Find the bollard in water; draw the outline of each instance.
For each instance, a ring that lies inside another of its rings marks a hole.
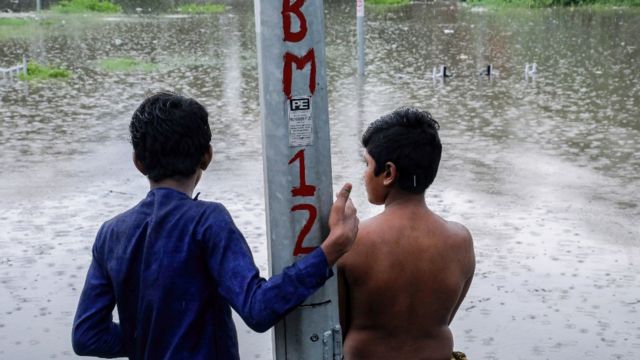
[[[525,79],[527,79],[530,77],[534,78],[537,72],[537,64],[535,63],[531,63],[533,64],[526,63],[525,68]]]
[[[365,72],[365,58],[364,54],[365,50],[365,31],[364,27],[365,11],[365,0],[356,0],[357,18],[357,28],[358,50],[358,75],[364,76]]]
[[[436,67],[433,68],[432,73],[432,78],[435,79],[444,79],[452,76],[452,74],[448,74],[447,71],[447,66],[443,65],[440,66],[440,70],[438,73]]]

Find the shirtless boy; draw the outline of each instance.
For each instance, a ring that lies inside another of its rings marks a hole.
[[[425,202],[425,192],[436,176],[442,149],[438,134],[439,125],[428,113],[412,108],[401,108],[377,120],[368,127],[362,139],[366,164],[364,179],[369,203],[386,206],[382,213],[360,224],[356,242],[350,252],[340,259],[338,264],[343,284],[342,320],[346,335],[344,345],[345,359],[419,359],[448,360],[452,358],[453,338],[449,326],[469,288],[475,268],[475,261],[472,238],[468,230],[461,224],[445,220],[431,211]]]

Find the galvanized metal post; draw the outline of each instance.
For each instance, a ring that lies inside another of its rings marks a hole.
[[[328,215],[333,201],[325,58],[323,0],[254,0],[260,77],[260,93],[268,241],[271,271],[274,275],[318,246],[328,233]],[[316,359],[341,357],[341,347],[336,346],[335,340],[325,339],[327,332],[340,339],[336,280],[334,276],[318,291],[275,326],[275,359]]]
[[[41,10],[41,0],[37,0],[36,2],[37,12],[40,12]]]
[[[363,76],[365,73],[365,34],[364,24],[365,14],[365,0],[356,0],[357,25],[358,59],[358,75]]]
[[[28,63],[26,55],[23,55],[23,73],[25,77],[25,80],[28,75]]]

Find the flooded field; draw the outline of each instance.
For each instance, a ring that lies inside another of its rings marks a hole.
[[[640,11],[627,9],[597,10],[580,9],[484,11],[453,3],[418,3],[396,8],[367,8],[367,77],[356,78],[355,2],[326,1],[326,39],[334,189],[346,181],[354,182],[354,199],[363,219],[382,210],[366,203],[359,136],[369,122],[403,104],[430,110],[441,125],[443,159],[437,179],[426,195],[429,206],[444,217],[466,224],[475,238],[477,262],[475,281],[452,326],[456,347],[475,359],[631,359],[640,356],[640,206]],[[0,68],[16,64],[24,54],[39,62],[65,66],[74,73],[69,80],[31,82],[0,80],[0,359],[74,358],[70,343],[71,322],[90,259],[90,246],[101,222],[136,204],[146,193],[149,184],[133,169],[127,131],[131,114],[148,90],[171,89],[198,98],[210,110],[215,158],[198,189],[201,199],[224,202],[249,241],[260,269],[267,273],[267,261],[253,2],[240,0],[222,14],[195,16],[151,16],[67,17],[0,28]],[[242,359],[272,359],[270,333],[256,334],[237,320]],[[105,59],[132,58],[152,66],[135,69],[106,70],[101,64]],[[432,80],[432,67],[447,65],[454,76],[445,82]],[[477,75],[488,63],[501,73],[492,79]],[[538,73],[525,79],[524,64],[536,62]]]

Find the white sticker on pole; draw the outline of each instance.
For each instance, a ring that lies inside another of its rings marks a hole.
[[[313,127],[311,101],[311,96],[300,96],[298,97],[294,97],[288,100],[289,106],[288,119],[289,117],[289,145],[292,147],[313,145]]]
[[[365,0],[356,0],[357,16],[358,17],[364,17],[365,13]]]

